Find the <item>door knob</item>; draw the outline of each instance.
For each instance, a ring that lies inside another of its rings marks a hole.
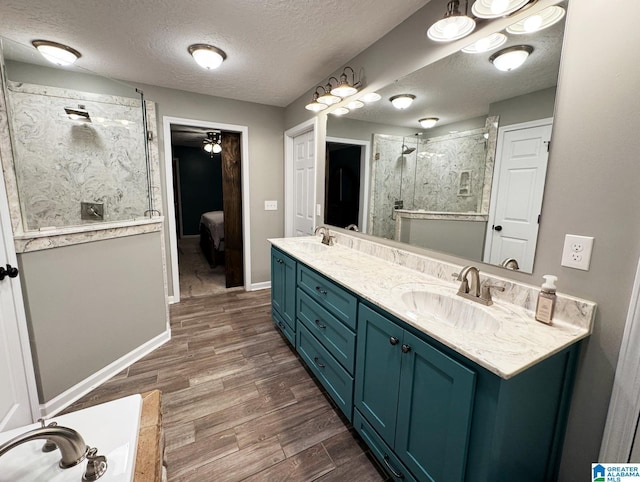
[[[494,230],[499,232],[504,228],[500,225],[498,225],[493,227]]]
[[[14,278],[18,276],[19,272],[18,268],[14,267],[7,263],[6,268],[2,267],[0,267],[0,280],[2,280],[7,276],[11,278]]]

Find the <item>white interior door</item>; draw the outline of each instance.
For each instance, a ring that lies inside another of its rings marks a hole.
[[[0,432],[20,426],[33,423],[37,402],[33,372],[20,285],[19,277],[10,277],[5,274],[4,279],[0,281]],[[16,268],[17,263],[4,185],[4,180],[0,172],[0,250],[0,266],[7,270],[7,264]]]
[[[492,202],[492,214],[487,232],[487,248],[485,252],[486,261],[492,264],[498,264],[507,258],[516,258],[521,271],[532,272],[533,266],[538,230],[548,159],[548,149],[551,133],[551,120],[535,126],[508,126],[499,134],[497,154],[497,183],[493,188],[496,195]]]
[[[294,216],[293,227],[295,236],[303,236],[312,235],[314,228],[314,212],[315,194],[314,190],[315,182],[315,155],[314,132],[310,131],[293,138],[294,153],[294,161],[293,165],[294,171],[293,182],[294,192]]]

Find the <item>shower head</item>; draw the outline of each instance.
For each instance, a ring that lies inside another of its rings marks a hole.
[[[86,122],[90,123],[92,122],[89,114],[84,105],[78,105],[78,108],[66,107],[64,109],[69,119],[82,122]]]
[[[403,144],[402,147],[403,151],[402,152],[403,155],[409,154],[415,151],[417,149],[414,147],[409,147]]]

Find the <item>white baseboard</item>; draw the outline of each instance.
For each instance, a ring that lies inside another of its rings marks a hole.
[[[175,297],[177,296],[168,296],[167,301],[168,299],[168,304],[174,304],[180,301]]]
[[[255,291],[260,290],[267,289],[271,288],[271,281],[265,281],[267,282],[254,283],[250,285],[250,291]]]
[[[167,342],[171,337],[171,333],[167,330],[92,375],[44,404],[40,404],[40,412],[42,417],[50,417],[58,413],[121,371]]]

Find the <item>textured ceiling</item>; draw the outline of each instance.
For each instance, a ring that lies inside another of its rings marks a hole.
[[[407,18],[430,0],[404,0],[400,2],[385,0],[305,0],[118,0],[108,1],[86,0],[0,0],[0,35],[26,45],[36,38],[56,41],[74,47],[83,54],[77,65],[89,71],[117,79],[278,106],[286,106]],[[192,43],[209,43],[224,50],[228,57],[219,70],[203,71],[191,58],[186,48]]]

